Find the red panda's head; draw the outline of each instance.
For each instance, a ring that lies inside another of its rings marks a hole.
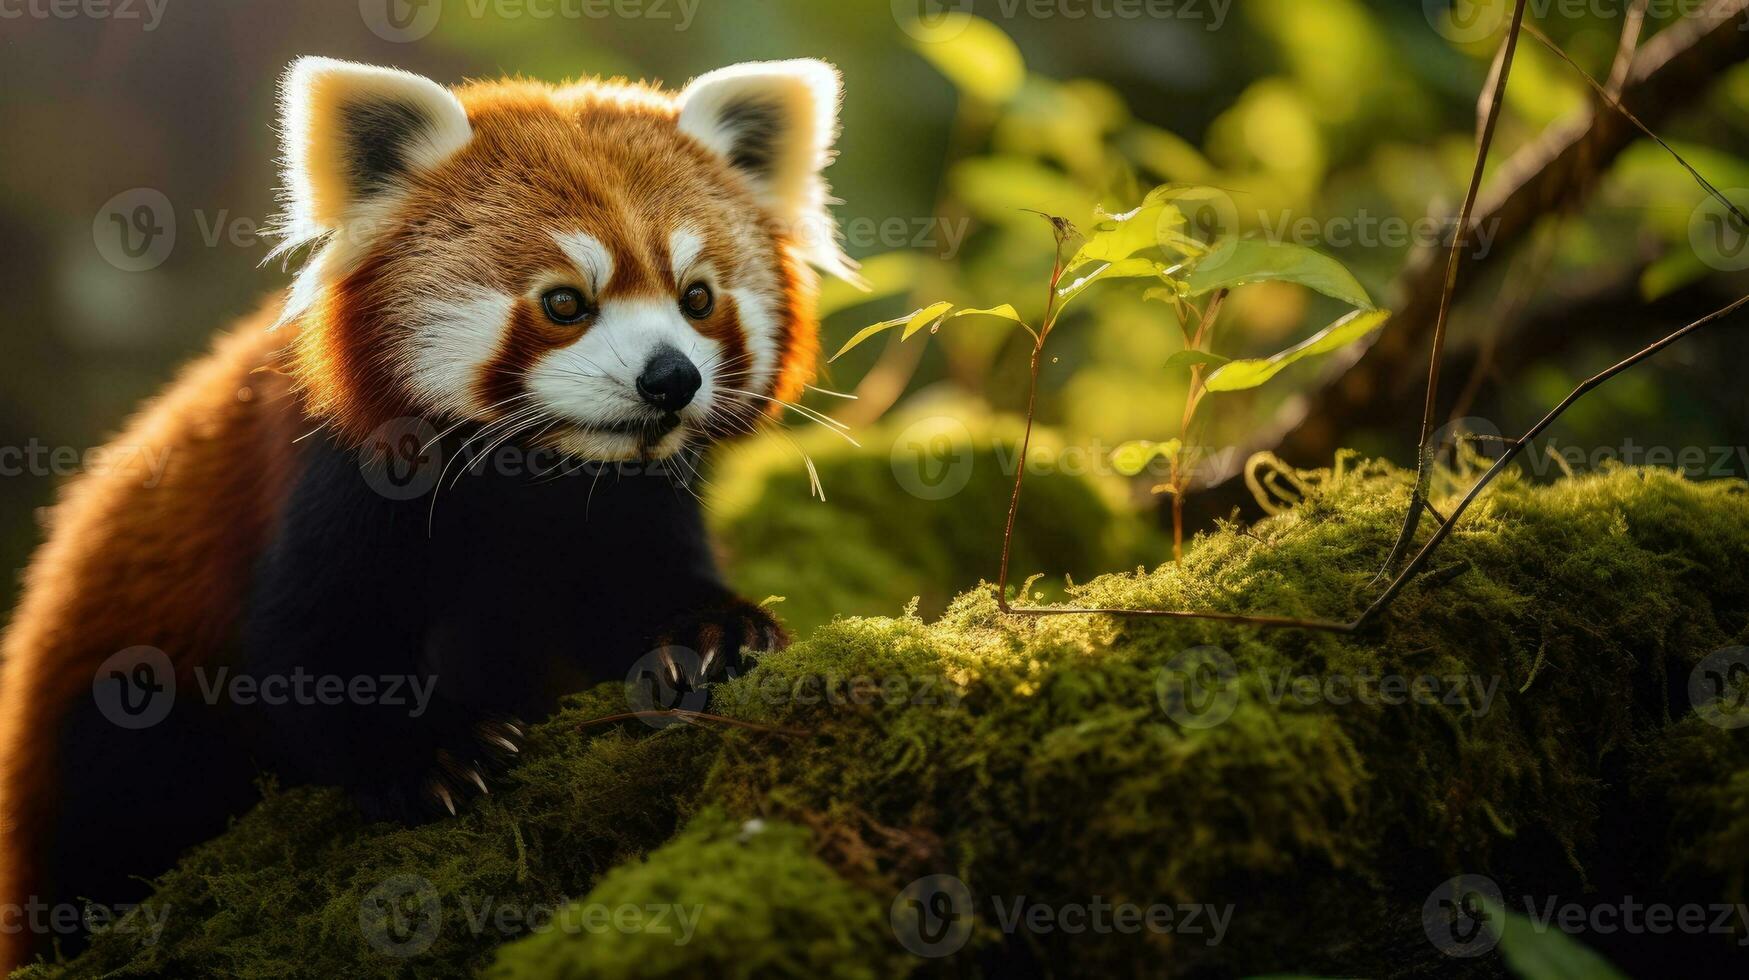
[[[294,62],[283,81],[284,250],[308,243],[315,249],[294,286],[282,321],[299,323],[292,364],[313,411],[341,433],[361,441],[376,426],[404,415],[499,423],[593,460],[660,458],[691,442],[747,430],[779,400],[793,400],[810,376],[816,354],[815,277],[808,264],[848,278],[855,274],[839,247],[821,171],[831,159],[840,86],[834,68],[812,60],[745,64],[706,74],[676,94],[640,84],[594,80],[560,86],[517,80],[446,87],[407,72],[318,58]]]

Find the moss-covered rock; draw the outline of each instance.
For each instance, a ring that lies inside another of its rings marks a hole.
[[[885,936],[886,905],[868,890],[852,886],[816,855],[812,836],[806,829],[759,819],[733,820],[714,807],[697,817],[676,838],[647,858],[610,872],[584,899],[567,907],[559,917],[565,928],[550,929],[506,946],[490,976],[607,980],[634,977],[811,977],[882,978],[904,974],[907,958]],[[620,914],[630,927],[616,928],[608,919]]]
[[[1492,876],[1507,896],[1587,898],[1653,894],[1702,904],[1734,900],[1749,865],[1743,810],[1748,734],[1692,714],[1688,679],[1702,659],[1749,633],[1749,494],[1741,482],[1690,483],[1668,473],[1624,469],[1541,488],[1504,478],[1464,519],[1435,564],[1367,634],[1355,636],[1159,619],[1004,616],[988,586],[961,595],[941,618],[840,618],[713,692],[711,711],[728,720],[655,730],[637,721],[579,728],[579,721],[625,709],[622,693],[598,691],[543,728],[510,785],[457,820],[411,829],[360,826],[329,793],[281,793],[163,879],[158,898],[178,911],[154,948],[119,934],[101,937],[69,973],[227,974],[239,968],[353,975],[463,974],[492,960],[494,976],[998,973],[1024,967],[1060,974],[1221,974],[1295,970],[1360,975],[1499,973],[1497,958],[1448,959],[1424,935],[1420,908],[1439,883],[1459,872]],[[1348,617],[1360,606],[1407,498],[1404,475],[1371,465],[1326,477],[1301,507],[1253,526],[1200,537],[1181,565],[1097,578],[1067,590],[1080,603]],[[696,936],[677,948],[666,933],[512,927],[470,933],[450,910],[486,894],[532,903],[582,896],[571,908],[706,905]],[[428,882],[444,917],[428,949],[416,956],[387,956],[359,924],[376,882],[408,874]],[[1587,936],[1628,966],[1675,948],[1692,963],[1728,962],[1731,937]],[[1137,909],[1153,927],[1121,928],[1117,908]],[[935,914],[958,902],[972,914],[944,925]]]

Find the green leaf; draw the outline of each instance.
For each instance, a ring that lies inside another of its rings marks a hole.
[[[876,323],[860,330],[835,354],[828,360],[835,360],[877,334],[902,325],[906,327],[904,337],[908,337],[918,329],[937,318],[950,309],[952,304],[942,301],[930,305],[903,316]]]
[[[1063,306],[1095,282],[1105,279],[1120,278],[1156,277],[1167,280],[1169,270],[1164,264],[1152,259],[1135,257],[1105,263],[1057,290]]]
[[[1001,29],[989,21],[961,11],[948,11],[927,21],[914,17],[904,25],[912,47],[966,95],[996,106],[1016,95],[1025,79],[1026,69],[1019,47]]]
[[[1204,381],[1208,391],[1233,391],[1254,388],[1268,381],[1287,366],[1304,359],[1329,353],[1362,339],[1383,325],[1390,316],[1390,310],[1367,309],[1354,311],[1301,343],[1265,359],[1245,359],[1233,360],[1215,369]]]
[[[1005,303],[995,307],[983,309],[962,309],[954,312],[946,319],[951,319],[971,315],[982,315],[993,316],[1008,320],[1018,324],[1026,325],[1013,306]]]
[[[1488,928],[1495,930],[1499,938],[1499,949],[1509,968],[1523,980],[1625,980],[1625,976],[1600,955],[1552,924],[1540,927],[1527,917],[1508,910],[1484,897],[1482,901]]]
[[[1219,366],[1228,363],[1230,359],[1209,352],[1194,350],[1182,350],[1170,356],[1166,362],[1166,368],[1191,367],[1197,365]]]
[[[1339,262],[1312,249],[1293,244],[1253,240],[1227,239],[1198,261],[1188,280],[1191,295],[1199,295],[1248,283],[1273,280],[1297,283],[1365,310],[1376,308],[1360,283]]]
[[[1164,234],[1184,225],[1184,217],[1175,206],[1163,201],[1145,204],[1122,214],[1115,215],[1096,211],[1095,221],[1083,244],[1066,266],[1071,270],[1093,262],[1118,263],[1145,249],[1160,247]]]
[[[945,301],[939,301],[915,312],[905,324],[900,340],[907,340],[920,330],[934,323],[952,308],[952,303]]]
[[[1112,452],[1111,460],[1114,468],[1122,475],[1132,477],[1141,474],[1155,458],[1171,457],[1177,453],[1182,444],[1181,440],[1175,438],[1162,442],[1156,442],[1141,440],[1123,443]]]

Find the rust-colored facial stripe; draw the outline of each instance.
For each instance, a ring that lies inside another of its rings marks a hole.
[[[733,297],[725,291],[719,291],[715,300],[715,309],[706,320],[692,321],[692,326],[703,336],[721,345],[721,352],[707,365],[715,378],[729,387],[746,389],[750,387],[748,375],[750,360],[748,344],[740,322],[740,315]]]
[[[556,324],[547,318],[533,302],[517,302],[496,354],[485,366],[476,384],[476,397],[491,415],[506,412],[516,408],[509,401],[525,393],[527,372],[544,354],[575,342],[592,324],[588,319],[576,324]]]

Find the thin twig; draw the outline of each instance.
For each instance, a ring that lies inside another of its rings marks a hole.
[[[1513,17],[1490,76],[1490,92],[1480,101],[1488,107],[1478,126],[1478,140],[1473,171],[1454,231],[1434,328],[1422,425],[1418,442],[1416,480],[1409,507],[1398,537],[1374,582],[1381,580],[1405,553],[1419,527],[1432,477],[1430,442],[1433,434],[1447,324],[1464,252],[1470,237],[1470,223],[1481,188],[1490,150],[1497,127],[1520,33],[1529,0],[1516,0]]]
[[[1580,66],[1549,37],[1533,25],[1525,24],[1525,30],[1570,66],[1585,79],[1604,102],[1617,111],[1644,135],[1659,145],[1680,165],[1714,198],[1730,210],[1745,228],[1749,228],[1749,217],[1734,203],[1727,198],[1667,142],[1644,123],[1614,95]]]
[[[1352,624],[1357,629],[1363,626],[1391,603],[1407,583],[1426,563],[1455,526],[1458,519],[1486,486],[1490,483],[1536,438],[1585,394],[1626,370],[1648,359],[1676,342],[1749,304],[1749,296],[1744,296],[1727,306],[1680,329],[1581,383],[1540,421],[1515,442],[1511,443],[1502,455],[1453,508],[1446,523],[1437,529],[1422,548],[1397,577]]]
[[[1036,400],[1041,359],[1044,345],[1054,323],[1054,312],[1059,282],[1065,270],[1062,252],[1065,239],[1064,230],[1052,219],[1055,247],[1053,267],[1048,286],[1047,300],[1030,358],[1028,398],[1023,438],[1017,463],[1017,470],[1004,530],[998,580],[998,606],[1005,611],[1009,611],[1006,590],[1011,555],[1013,534],[1025,473],[1027,457],[1036,414]]]
[[[1634,57],[1637,52],[1649,0],[1634,0],[1624,17],[1623,29],[1620,35],[1617,52],[1611,67],[1607,88],[1610,95],[1619,97],[1631,73]]]
[[[1195,619],[1228,622],[1271,628],[1295,628],[1346,634],[1363,630],[1396,600],[1409,581],[1421,571],[1457,525],[1461,517],[1478,496],[1528,446],[1584,395],[1625,371],[1645,361],[1675,343],[1749,305],[1749,294],[1725,307],[1687,325],[1581,383],[1519,439],[1506,441],[1507,449],[1470,489],[1390,585],[1352,622],[1194,610],[1144,610],[1090,607],[1014,607],[999,602],[1004,612],[1016,615],[1042,616],[1103,614],[1122,617]]]
[[[681,709],[656,709],[629,711],[587,720],[579,724],[581,729],[630,720],[675,719],[692,722],[707,722],[761,732],[798,737],[806,736],[812,733],[802,729],[768,726],[720,715]]]

